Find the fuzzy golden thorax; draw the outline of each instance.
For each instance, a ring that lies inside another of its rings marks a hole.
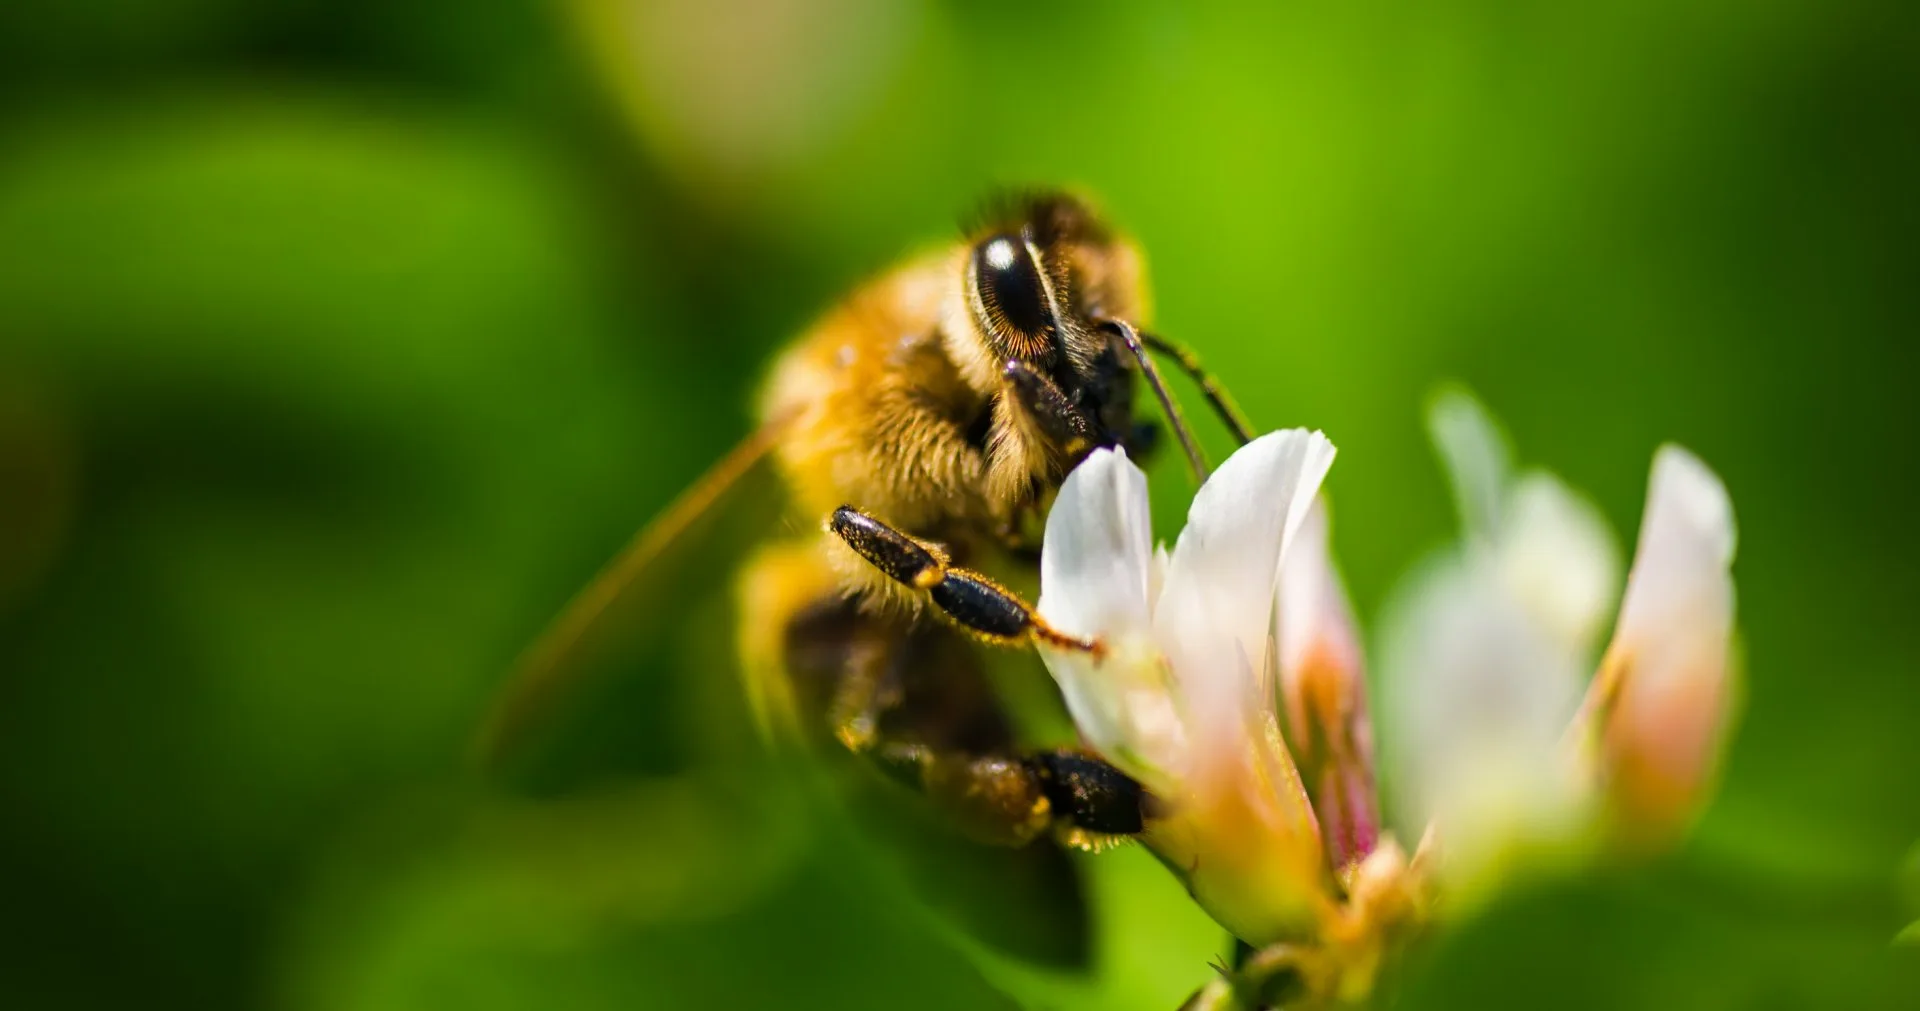
[[[962,243],[921,256],[859,288],[809,329],[777,362],[761,406],[764,418],[795,418],[774,452],[801,520],[821,518],[842,504],[853,504],[915,536],[939,543],[953,559],[971,565],[1018,541],[1072,463],[1071,448],[1059,443],[1010,386],[1006,369],[1015,361],[1042,377],[1097,425],[1102,441],[1117,442],[1131,434],[1134,375],[1128,355],[1097,322],[1108,318],[1135,319],[1145,306],[1140,255],[1130,242],[1116,237],[1080,203],[1064,196],[1030,197],[984,221]],[[918,611],[920,596],[894,582],[829,537],[821,549],[849,592],[879,607]]]

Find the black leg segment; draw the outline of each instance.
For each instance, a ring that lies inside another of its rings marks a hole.
[[[891,744],[869,754],[879,768],[896,781],[925,794],[970,836],[985,843],[1020,846],[1051,826],[1064,833],[1084,833],[1099,837],[1127,837],[1143,831],[1147,796],[1138,783],[1092,755],[1067,751],[1038,752],[1021,757],[939,753],[918,744]]]
[[[1057,816],[1084,830],[1102,835],[1132,835],[1142,831],[1147,795],[1137,782],[1104,761],[1083,753],[1058,751],[1039,753],[1028,757],[1026,761],[1040,781],[1042,790]]]
[[[929,593],[931,601],[960,627],[990,641],[1015,646],[1033,638],[1054,647],[1096,653],[1102,649],[1098,643],[1057,631],[1040,618],[1030,605],[980,572],[947,566],[946,559],[928,545],[850,506],[841,506],[831,516],[826,527],[870,563],[896,581]]]
[[[938,585],[946,574],[945,561],[923,544],[890,526],[847,505],[835,510],[828,522],[828,528],[871,564],[896,581],[924,590]]]
[[[1095,447],[1097,440],[1089,420],[1052,380],[1017,359],[1006,362],[1003,372],[1016,397],[1046,437],[1065,454],[1070,461],[1075,461]]]
[[[1002,588],[967,570],[956,569],[947,571],[945,578],[931,588],[930,595],[936,606],[964,627],[993,639],[1013,641],[1023,637],[1030,631],[1032,615],[1024,603]]]

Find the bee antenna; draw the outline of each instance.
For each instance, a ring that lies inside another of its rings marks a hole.
[[[1161,405],[1169,425],[1173,430],[1187,457],[1197,483],[1203,483],[1209,474],[1209,465],[1182,413],[1169,392],[1160,372],[1135,328],[1123,321],[1110,319],[1099,324],[1119,336],[1139,364],[1153,392]]]
[[[1144,346],[1150,351],[1171,357],[1177,366],[1198,385],[1215,413],[1241,446],[1251,442],[1255,436],[1252,425],[1222,384],[1202,366],[1196,355],[1184,346],[1150,332],[1142,331],[1139,335]]]

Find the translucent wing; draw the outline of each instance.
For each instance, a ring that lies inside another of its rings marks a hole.
[[[731,558],[716,560],[711,541],[717,532],[766,528],[777,517],[780,499],[768,456],[791,425],[792,414],[767,422],[715,464],[630,541],[628,545],[578,593],[521,656],[495,700],[475,740],[474,755],[482,767],[496,771],[510,762],[616,648],[663,628],[673,608],[674,592],[698,564],[731,568]],[[738,554],[753,543],[751,537],[741,537]]]

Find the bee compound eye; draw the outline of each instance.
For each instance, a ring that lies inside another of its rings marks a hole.
[[[973,258],[975,284],[989,331],[999,336],[1016,340],[1031,353],[1048,346],[1052,343],[1053,317],[1041,271],[1029,246],[1017,235],[999,234],[982,241],[975,247]]]

